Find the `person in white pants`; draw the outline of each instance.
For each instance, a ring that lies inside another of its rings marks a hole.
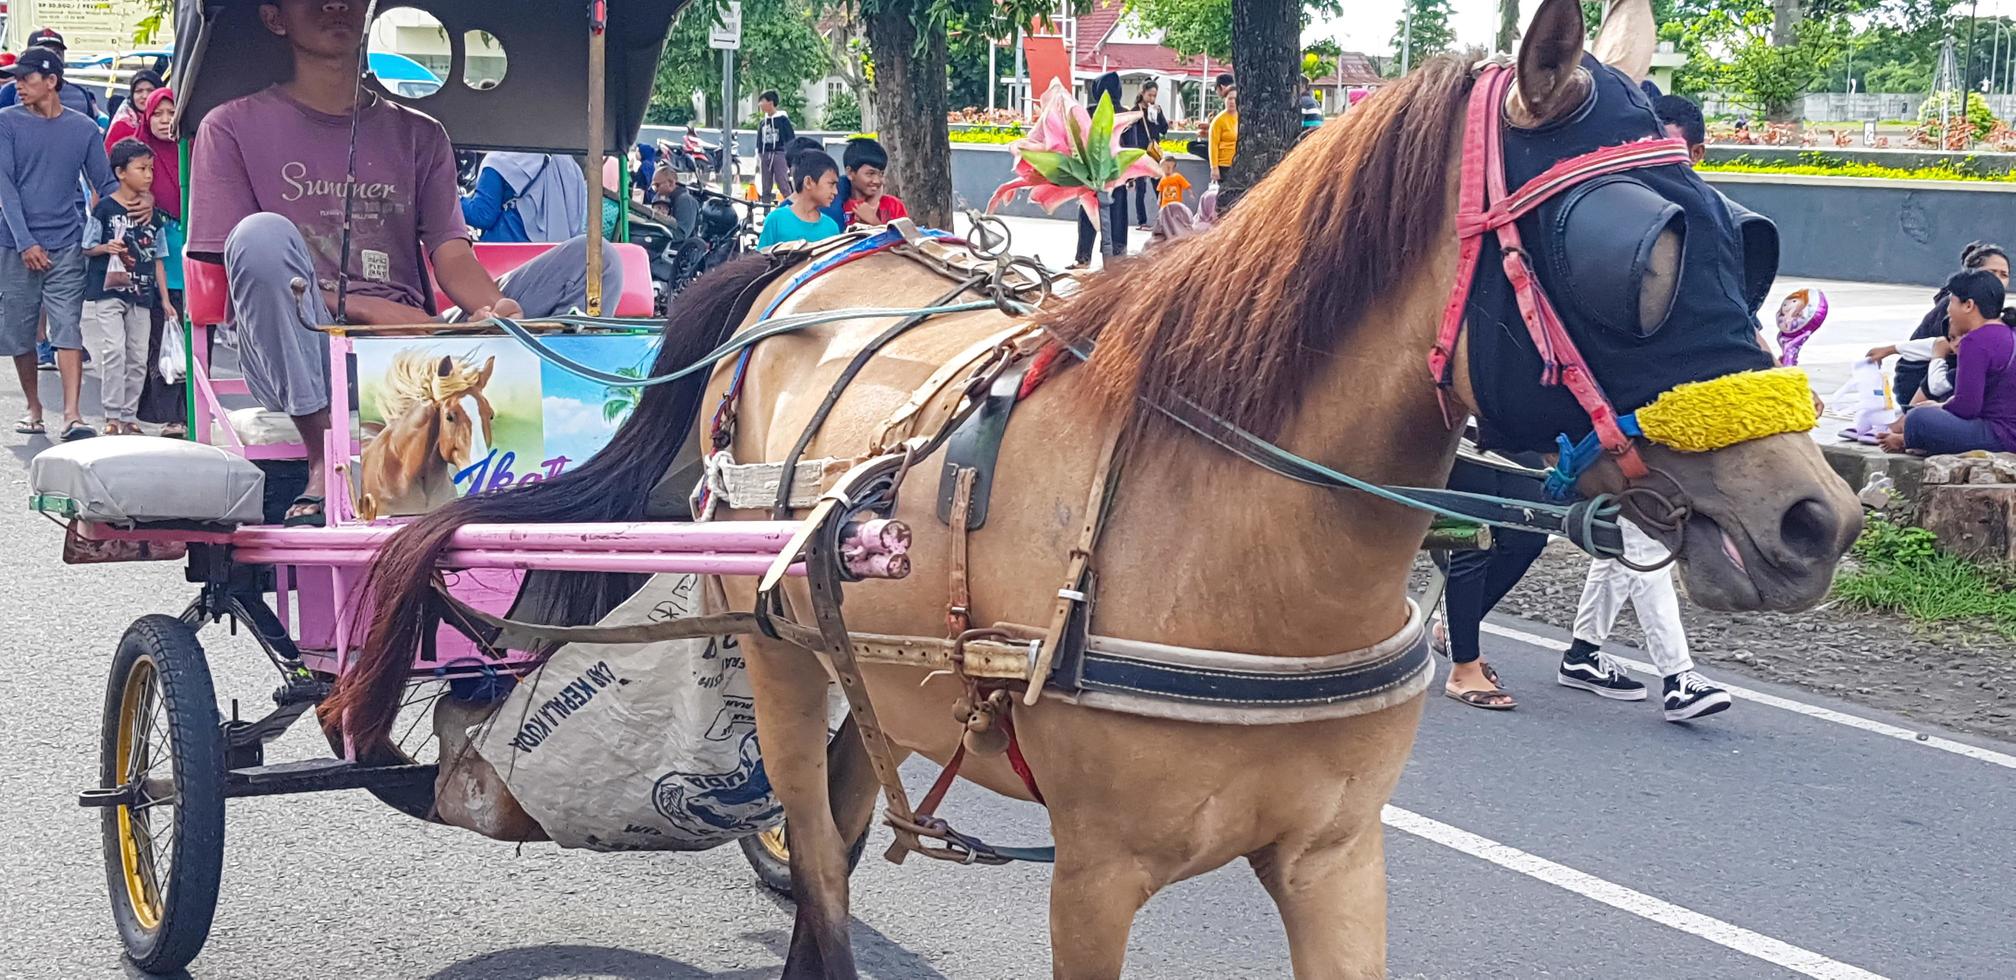
[[[1680,614],[1670,563],[1650,572],[1639,572],[1614,559],[1595,559],[1589,568],[1575,618],[1572,644],[1565,653],[1557,676],[1559,684],[1619,700],[1645,700],[1646,686],[1627,676],[1615,660],[1601,651],[1627,601],[1632,606],[1644,636],[1644,649],[1664,678],[1664,716],[1669,721],[1684,721],[1723,711],[1731,705],[1730,694],[1695,672]],[[1632,522],[1620,518],[1625,558],[1641,567],[1666,562],[1668,550]]]

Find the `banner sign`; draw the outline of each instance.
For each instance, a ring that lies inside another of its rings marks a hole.
[[[354,342],[363,456],[361,472],[365,493],[379,516],[423,513],[455,497],[550,479],[578,466],[602,449],[635,408],[643,388],[610,386],[581,378],[546,362],[511,338],[360,338]],[[656,355],[658,336],[648,334],[597,334],[546,338],[543,342],[558,354],[606,372],[642,378]]]

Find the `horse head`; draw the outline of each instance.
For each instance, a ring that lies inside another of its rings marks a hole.
[[[456,364],[456,359],[444,354],[433,372],[430,400],[435,414],[433,445],[436,454],[458,471],[476,461],[476,441],[468,409],[462,406],[462,397],[469,394],[468,379],[459,374],[467,370]],[[488,420],[484,418],[484,439],[491,435]]]
[[[1490,177],[1487,207],[1471,201],[1473,175],[1457,190],[1458,276],[1441,340],[1441,378],[1477,416],[1486,445],[1566,455],[1560,481],[1588,495],[1615,493],[1632,519],[1676,551],[1693,599],[1715,608],[1799,608],[1818,600],[1830,585],[1833,565],[1860,531],[1861,508],[1806,434],[1815,418],[1804,374],[1773,370],[1756,315],[1777,272],[1776,231],[1767,220],[1735,205],[1701,179],[1666,133],[1641,85],[1657,37],[1648,0],[1615,0],[1591,51],[1585,51],[1582,7],[1576,0],[1546,0],[1536,14],[1513,67],[1479,68],[1460,154],[1462,165]]]

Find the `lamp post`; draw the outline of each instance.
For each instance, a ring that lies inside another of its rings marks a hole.
[[[1415,4],[1413,0],[1402,0],[1406,5],[1403,12],[1403,38],[1401,75],[1406,75],[1411,67],[1412,22]]]
[[[1966,68],[1962,74],[1960,88],[1962,99],[1960,106],[1960,121],[1967,136],[1966,144],[1971,146],[1974,136],[1967,114],[1968,102],[1972,86],[1972,73],[1974,66],[1975,38],[1978,27],[1978,0],[1973,0],[1970,4],[1970,27],[1967,44]]]

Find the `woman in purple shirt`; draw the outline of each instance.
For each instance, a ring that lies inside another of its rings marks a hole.
[[[1886,437],[1886,448],[1900,448],[1929,455],[1959,453],[1977,450],[2016,451],[2016,332],[2001,319],[2005,294],[2001,280],[1986,270],[1966,270],[1951,276],[1946,285],[1951,333],[1957,340],[1957,367],[1953,393],[1943,406],[1920,406],[1906,415],[1902,437]]]

